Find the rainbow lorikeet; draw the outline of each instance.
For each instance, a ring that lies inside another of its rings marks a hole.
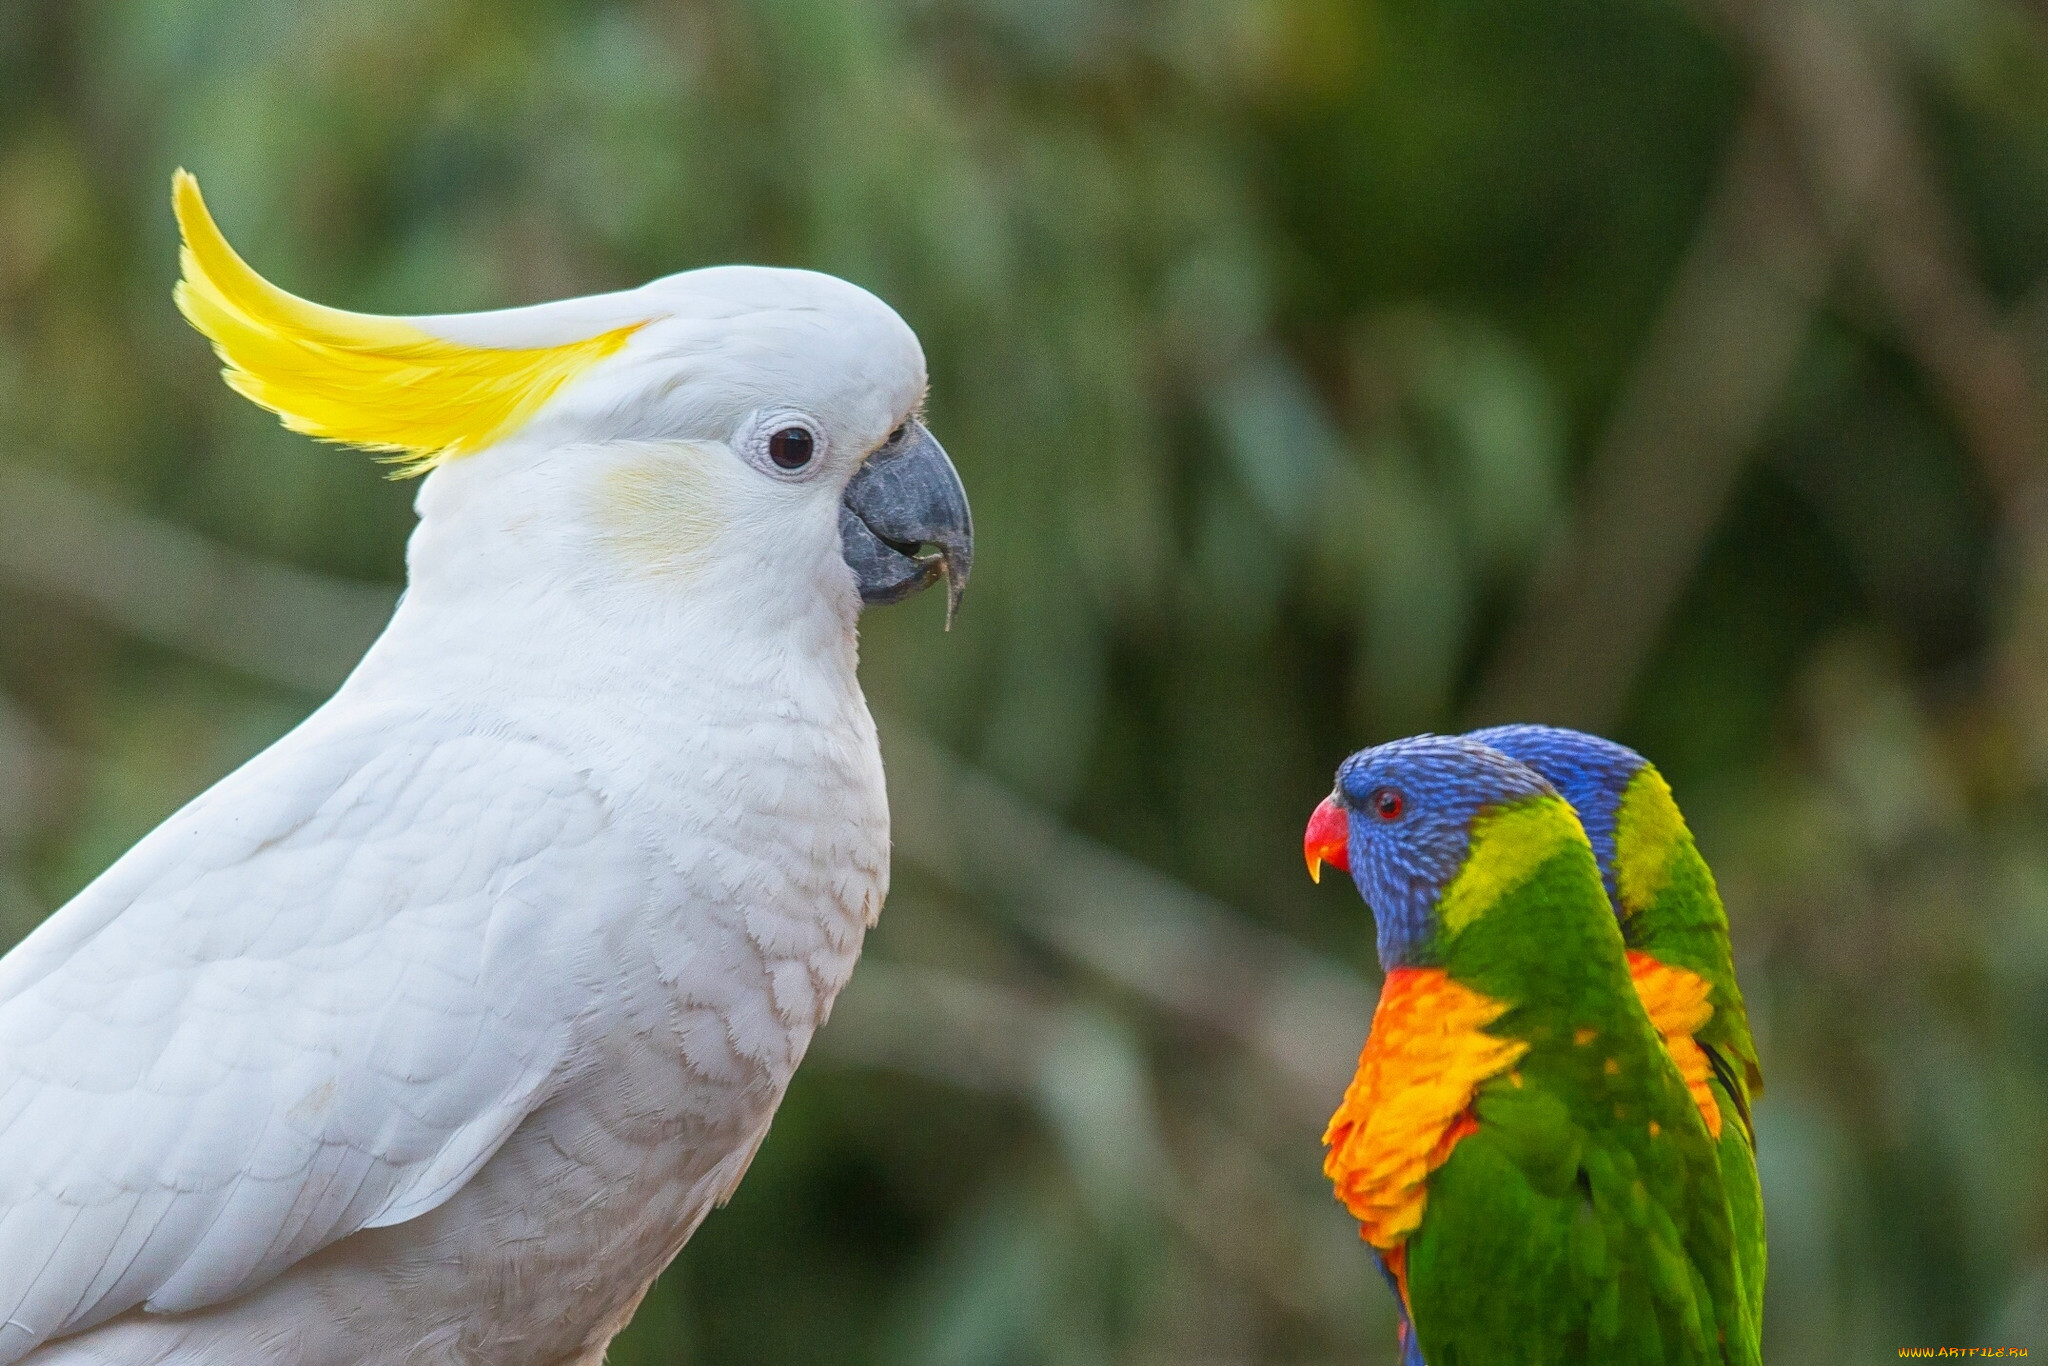
[[[1638,997],[1590,843],[1570,805],[1537,772],[1471,740],[1426,735],[1365,750],[1348,758],[1304,838],[1312,874],[1325,861],[1347,869],[1373,912],[1386,979],[1357,1072],[1326,1132],[1326,1170],[1395,1288],[1413,1333],[1410,1350],[1434,1366],[1538,1366],[1583,1363],[1751,1366],[1759,1361],[1756,1329],[1742,1286],[1716,1148],[1695,1101]]]
[[[1734,971],[1727,919],[1716,884],[1660,772],[1636,751],[1611,741],[1573,730],[1525,724],[1476,731],[1468,737],[1532,768],[1553,784],[1578,813],[1596,854],[1607,894],[1621,927],[1638,992],[1690,1087],[1718,1148],[1746,1294],[1754,1321],[1761,1326],[1766,1257],[1764,1210],[1756,1165],[1751,1103],[1762,1092],[1762,1072]]]

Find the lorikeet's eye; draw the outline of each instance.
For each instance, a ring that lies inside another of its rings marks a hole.
[[[1391,821],[1399,818],[1405,810],[1405,799],[1402,793],[1395,788],[1383,787],[1374,791],[1369,798],[1369,805],[1376,816],[1385,821]]]

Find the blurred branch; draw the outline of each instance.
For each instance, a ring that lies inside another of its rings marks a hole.
[[[1884,299],[1903,343],[1938,395],[1999,503],[2006,534],[2008,616],[1991,678],[2036,773],[2048,768],[2048,498],[2048,417],[2029,344],[2034,319],[2025,303],[2003,318],[1972,268],[1966,233],[1947,201],[1886,54],[1839,9],[1806,1],[1719,0],[1721,11],[1756,55],[1761,72],[1788,111],[1803,169],[1837,243],[1857,252]]]
[[[2007,578],[2002,638],[1993,649],[1993,699],[2027,771],[2037,777],[2048,772],[2048,480],[2036,480],[2031,490],[2007,505]],[[2036,283],[2013,311],[2013,325],[2037,374],[2048,373],[2048,277]]]
[[[1853,253],[1875,280],[1905,344],[1944,402],[2009,518],[2018,517],[2048,450],[2048,423],[2020,329],[2001,319],[1969,267],[1964,234],[1940,192],[1885,61],[1842,12],[1819,4],[1716,0],[1715,10],[1757,57],[1765,88],[1737,140],[1724,183],[1586,477],[1579,513],[1545,558],[1527,604],[1471,707],[1476,720],[1538,719],[1599,729],[1613,722],[1729,498],[1773,404],[1790,375],[1833,257]]]
[[[1372,1009],[1372,994],[1354,974],[1247,920],[1240,913],[1070,829],[909,727],[883,726],[891,780],[892,825],[897,853],[955,888],[985,890],[1010,909],[1019,928],[1158,1006],[1207,1026],[1262,1055],[1322,1106],[1343,1088]]]
[[[62,808],[56,798],[72,756],[50,737],[5,694],[0,694],[0,952],[4,952],[34,927],[49,909],[10,866],[29,839],[50,822],[52,812]]]
[[[46,809],[48,794],[65,757],[59,748],[8,696],[0,693],[0,860],[19,843]]]
[[[1737,134],[1718,189],[1587,472],[1576,514],[1553,541],[1535,578],[1529,600],[1474,699],[1470,716],[1479,723],[1523,718],[1603,730],[1614,720],[1732,492],[1777,398],[1791,377],[1829,271],[1830,256],[1770,110],[1754,106]]]
[[[936,968],[904,964],[868,953],[833,1009],[832,1019],[818,1034],[817,1050],[827,1057],[864,1066],[888,1068],[930,1078],[962,1090],[1029,1095],[1037,1073],[1039,1055],[1047,1032],[1047,1004],[1015,988],[978,981]]]
[[[817,1054],[842,1065],[887,1068],[927,1077],[967,1091],[1008,1095],[1040,1113],[1054,1130],[1060,1126],[1043,1112],[1060,1088],[1057,1052],[1071,1040],[1074,1006],[929,967],[906,964],[868,954],[819,1036]],[[1308,1262],[1303,1227],[1326,1219],[1329,1207],[1321,1185],[1280,1180],[1252,1140],[1204,1115],[1181,1115],[1171,1127],[1177,1142],[1131,1175],[1136,1194],[1210,1258],[1289,1313],[1312,1314],[1327,1307],[1323,1300],[1351,1293],[1351,1284]],[[1274,1129],[1313,1135],[1331,1100],[1323,1094],[1304,1119],[1291,1111],[1275,1117]],[[1128,1141],[1128,1135],[1110,1134],[1096,1141]]]
[[[187,530],[111,504],[65,481],[18,467],[0,466],[0,574],[19,585],[87,606],[109,623],[133,635],[287,688],[324,694],[344,678],[388,620],[396,595],[387,588],[355,584],[239,554]]]
[[[2013,311],[2013,326],[2016,334],[2028,350],[2036,373],[2048,373],[2048,275],[2036,281]]]
[[[1947,201],[1885,53],[1838,8],[1807,2],[1720,0],[1720,8],[1756,55],[1763,78],[1785,110],[1801,168],[1839,248],[1856,251],[1882,293],[1905,346],[1929,377],[1990,483],[2008,509],[2037,475],[2048,446],[2048,423],[2020,334],[2001,317],[1974,273],[1965,231]]]

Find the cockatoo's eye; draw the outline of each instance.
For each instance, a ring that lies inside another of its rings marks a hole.
[[[777,431],[769,438],[768,449],[771,460],[781,469],[794,472],[808,465],[813,457],[815,442],[811,432],[801,426],[790,426]]]
[[[806,480],[824,465],[830,444],[822,426],[808,415],[796,410],[781,409],[756,412],[742,422],[731,440],[732,449],[756,469],[779,480]]]
[[[1397,788],[1383,787],[1374,791],[1369,798],[1369,805],[1374,814],[1383,821],[1392,821],[1398,819],[1405,811],[1405,797]]]

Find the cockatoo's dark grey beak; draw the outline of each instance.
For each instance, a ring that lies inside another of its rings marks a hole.
[[[855,574],[864,605],[885,605],[906,599],[945,576],[948,584],[947,626],[948,630],[971,572],[973,556],[972,518],[963,484],[944,450],[920,422],[910,421],[870,457],[845,487],[839,516],[843,556]],[[933,547],[932,553],[918,554],[921,546]]]

